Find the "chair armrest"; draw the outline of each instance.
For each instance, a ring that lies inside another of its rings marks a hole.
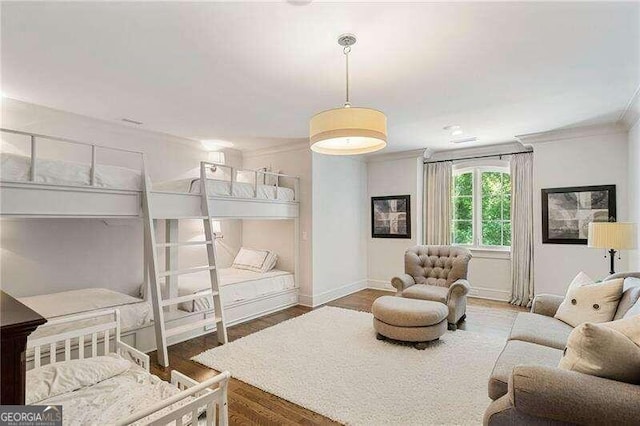
[[[518,412],[536,417],[575,424],[592,424],[600,422],[611,424],[636,424],[640,416],[640,386],[557,368],[537,366],[515,366],[509,381],[509,400]]]
[[[468,294],[470,290],[470,285],[467,280],[463,279],[459,279],[453,283],[449,288],[447,296],[447,300],[454,298],[458,298],[464,296]]]
[[[531,312],[534,313],[550,317],[553,317],[556,313],[560,305],[563,301],[565,297],[556,295],[546,294],[540,294],[535,297],[532,303]]]
[[[393,278],[392,278],[391,282],[392,286],[396,288],[399,294],[400,293],[407,288],[415,284],[416,284],[414,278],[410,275],[406,274],[402,274],[398,276]]]

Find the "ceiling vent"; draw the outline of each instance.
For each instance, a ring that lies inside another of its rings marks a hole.
[[[457,144],[466,143],[477,142],[477,137],[469,137],[471,138],[467,138],[454,140],[451,141],[452,143]]]
[[[127,118],[122,118],[121,120],[128,123],[137,125],[141,125],[143,124],[142,122]]]

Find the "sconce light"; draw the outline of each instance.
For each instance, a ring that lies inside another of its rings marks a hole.
[[[212,221],[211,223],[212,229],[214,236],[215,239],[222,239],[223,237],[223,235],[221,231],[221,222],[219,221]]]

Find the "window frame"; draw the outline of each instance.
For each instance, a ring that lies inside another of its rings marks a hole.
[[[480,244],[482,235],[482,183],[481,179],[484,172],[496,172],[505,173],[510,175],[510,167],[503,163],[500,164],[466,165],[454,167],[452,176],[455,181],[455,176],[471,172],[472,176],[472,244],[464,244],[452,243],[452,245],[464,247],[471,249],[479,250],[509,252],[511,251],[511,246],[499,245],[486,245]],[[451,201],[451,211],[454,212],[455,206],[453,201],[455,196],[452,192]],[[504,223],[505,219],[503,215],[501,221]],[[454,218],[452,215],[451,221],[453,224]],[[452,229],[452,241],[453,239],[453,227]],[[500,213],[503,214],[503,208]],[[508,221],[511,222],[511,217]]]

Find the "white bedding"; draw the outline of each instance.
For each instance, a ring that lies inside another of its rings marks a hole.
[[[45,159],[37,159],[36,182],[61,185],[90,185],[90,164],[86,164],[66,161]],[[141,171],[122,167],[98,164],[96,168],[95,181],[95,187],[132,190],[141,190]],[[3,152],[0,155],[0,177],[2,181],[30,182],[31,157]]]
[[[115,371],[107,379],[96,381],[88,386],[39,401],[36,405],[63,405],[63,425],[101,425],[112,424],[117,420],[128,416],[143,408],[157,403],[179,392],[178,388],[160,379],[133,363],[129,363],[130,367],[123,372]],[[188,398],[173,405],[143,420],[147,421],[151,418],[156,418],[177,407],[187,403],[193,398]],[[77,381],[87,383],[87,377],[77,377]],[[64,362],[56,365],[63,369]],[[79,362],[90,362],[91,358]],[[27,398],[31,389],[27,387]],[[82,369],[75,369],[79,375]]]
[[[222,303],[226,305],[237,301],[253,299],[263,295],[278,291],[295,288],[294,276],[289,272],[273,269],[267,273],[262,273],[232,268],[222,268],[218,270],[220,282]],[[210,289],[210,284],[208,275],[195,274],[180,277],[178,288],[178,296],[183,296],[193,294]],[[208,310],[212,308],[211,298],[203,298],[197,300],[181,303],[178,308],[190,312]]]
[[[241,198],[253,198],[284,201],[294,201],[294,191],[289,188],[277,187],[269,185],[258,185],[257,190],[257,194],[254,198],[254,187],[252,183],[238,182],[234,182],[232,197]],[[200,193],[200,179],[189,178],[153,184],[153,189],[163,191],[196,193]],[[226,180],[208,179],[208,191],[210,196],[229,196],[230,186],[230,181]]]
[[[151,304],[135,297],[104,288],[88,288],[84,289],[34,296],[18,298],[18,300],[48,319],[63,317],[80,313],[112,308],[118,308],[120,312],[120,319],[122,331],[140,327],[149,324],[153,318],[153,314]],[[56,326],[48,327],[43,331],[36,330],[30,337],[35,338],[58,333],[76,328],[77,324],[69,323]],[[86,321],[95,322],[107,322],[111,319],[106,316]]]

